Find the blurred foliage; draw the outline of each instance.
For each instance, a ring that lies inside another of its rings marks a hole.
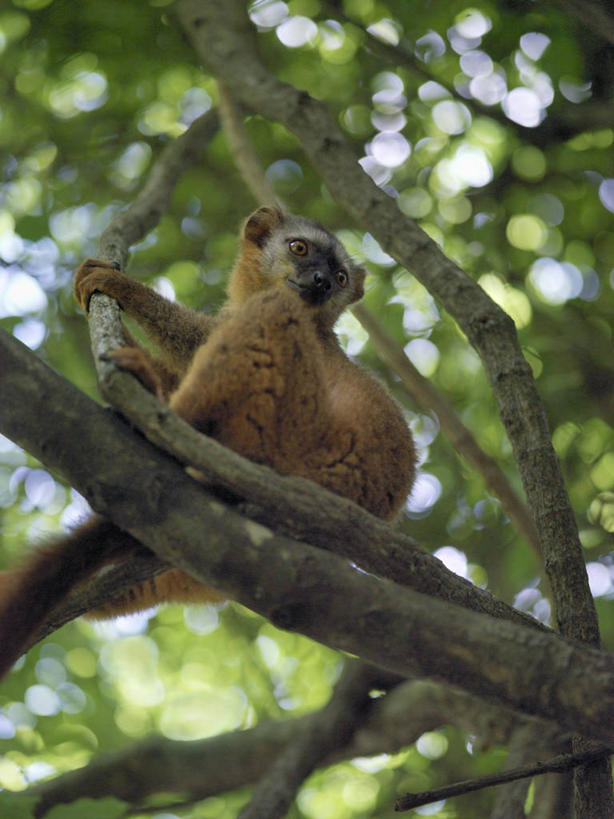
[[[264,1],[251,8],[267,63],[279,76],[325,101],[360,155],[363,168],[513,317],[545,404],[580,527],[606,647],[614,647],[614,465],[612,319],[614,312],[614,144],[611,46],[559,4],[481,1],[422,4],[412,0]],[[71,276],[81,258],[96,254],[96,239],[111,217],[131,202],[160,150],[216,101],[216,81],[202,71],[166,0],[95,0],[13,0],[0,8],[0,157],[0,323],[88,393],[96,395],[85,322],[71,299]],[[175,739],[191,739],[314,710],[326,702],[341,665],[335,652],[274,628],[242,608],[231,605],[198,609],[171,608],[102,625],[72,623],[23,658],[0,690],[0,787],[15,791],[42,777],[83,765],[94,755],[157,731]],[[302,155],[295,138],[278,125],[252,115],[246,125],[274,187],[293,210],[318,219],[338,233],[370,272],[366,301],[416,365],[447,396],[486,452],[496,458],[519,489],[513,458],[479,360],[455,325],[418,283],[346,219]],[[499,502],[440,434],[437,418],[418,409],[371,350],[357,321],[347,316],[338,327],[346,349],[376,371],[403,405],[421,451],[421,474],[401,525],[455,569],[547,622],[551,614],[537,558],[506,519]],[[222,302],[239,224],[254,206],[220,133],[204,148],[202,161],[179,181],[168,214],[133,253],[130,273],[193,306],[214,309]],[[502,751],[479,752],[455,729],[448,728],[395,755],[319,770],[304,786],[290,815],[331,819],[389,815],[396,792],[430,787],[498,767]],[[84,501],[9,442],[0,438],[0,504],[3,565],[12,565],[30,542],[84,518]],[[448,802],[431,815],[453,817],[485,816],[491,793]],[[203,802],[179,815],[233,817],[246,792]],[[112,800],[96,809],[74,805],[72,815],[121,816],[122,806]]]

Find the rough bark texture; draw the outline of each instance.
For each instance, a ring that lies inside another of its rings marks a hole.
[[[614,657],[546,632],[477,614],[357,571],[338,556],[276,534],[236,513],[208,495],[181,467],[132,431],[129,427],[75,390],[65,404],[53,399],[58,377],[14,339],[2,334],[1,358],[4,375],[0,430],[66,477],[90,502],[94,508],[153,549],[158,555],[258,612],[281,627],[297,631],[400,674],[443,680],[499,704],[551,720],[570,730],[613,743],[614,729],[610,717],[614,703]],[[27,408],[40,406],[41,398],[48,411],[44,414]],[[34,384],[39,401],[31,399]]]

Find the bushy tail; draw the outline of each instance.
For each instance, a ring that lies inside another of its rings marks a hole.
[[[71,589],[88,578],[117,555],[123,555],[144,547],[137,540],[108,521],[99,517],[94,517],[72,533],[53,541],[33,554],[23,568],[14,571],[0,573],[0,679],[24,651],[49,612],[67,596]]]

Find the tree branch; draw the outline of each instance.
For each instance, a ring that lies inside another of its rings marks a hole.
[[[260,60],[255,36],[242,3],[232,0],[221,4],[211,0],[180,0],[177,9],[183,26],[203,62],[229,87],[235,98],[273,120],[281,122],[296,135],[332,193],[358,223],[368,228],[384,250],[418,278],[455,318],[481,358],[499,406],[500,415],[509,436],[542,547],[558,624],[563,635],[599,646],[598,619],[589,586],[579,534],[558,461],[551,443],[547,420],[530,369],[522,353],[513,322],[476,283],[444,255],[438,247],[416,224],[399,212],[397,205],[364,174],[338,127],[332,121],[324,105],[271,75]],[[603,804],[605,813],[594,809],[593,816],[610,815],[614,809],[610,763],[605,759],[580,769],[575,779],[579,794],[577,804]]]
[[[300,785],[322,760],[328,757],[334,750],[345,746],[353,734],[366,720],[373,702],[369,697],[370,689],[377,684],[378,675],[377,670],[356,662],[349,661],[328,704],[313,717],[275,759],[271,766],[255,788],[250,803],[239,813],[239,819],[282,819],[289,809]]]
[[[236,105],[227,87],[222,83],[218,83],[220,120],[235,164],[256,202],[261,206],[272,205],[283,206],[264,172],[251,141],[247,136],[244,129],[242,113]]]
[[[82,797],[114,796],[133,805],[142,804],[153,792],[181,792],[190,803],[255,783],[267,772],[271,759],[281,756],[297,735],[312,731],[319,718],[320,711],[306,716],[274,722],[263,722],[251,728],[197,741],[175,741],[160,737],[153,737],[116,752],[97,758],[84,767],[33,786],[26,793],[42,795],[35,814],[40,817],[56,804],[70,802]],[[417,740],[424,732],[437,729],[441,725],[452,724],[485,738],[486,743],[504,743],[516,722],[511,714],[448,687],[422,681],[408,681],[397,686],[385,696],[373,700],[366,719],[346,744],[333,750],[320,764],[325,765],[356,757],[395,752]]]
[[[99,242],[101,258],[109,262],[118,264],[119,269],[125,269],[128,258],[128,250],[130,246],[140,240],[158,223],[160,218],[166,211],[178,179],[187,169],[193,165],[207,144],[219,129],[219,121],[217,112],[212,110],[195,119],[184,133],[170,143],[162,152],[152,169],[144,186],[128,209],[120,213],[115,217],[102,234]]]
[[[548,758],[556,754],[568,751],[572,747],[568,737],[563,741],[554,742],[553,737],[543,733],[535,722],[523,724],[519,722],[506,744],[507,754],[501,769],[504,772],[532,763],[535,759]],[[532,779],[528,778],[503,784],[494,791],[489,819],[524,819],[526,802]],[[534,804],[540,801],[536,795]],[[534,786],[538,791],[538,782]]]
[[[556,3],[566,12],[571,16],[575,17],[579,22],[599,38],[614,44],[614,17],[608,13],[607,3],[602,5],[591,0],[556,0]]]
[[[338,556],[276,534],[238,514],[214,498],[184,472],[181,466],[57,376],[16,340],[0,334],[0,356],[3,372],[3,401],[0,405],[0,430],[65,477],[87,498],[95,509],[154,550],[162,558],[263,615],[278,626],[301,633],[405,676],[421,676],[443,681],[522,712],[557,721],[566,729],[614,743],[614,727],[610,718],[614,704],[614,658],[589,647],[571,643],[551,633],[480,615],[423,595],[357,570]],[[54,400],[57,382],[61,380],[67,401]],[[47,412],[37,411],[42,399]]]
[[[575,754],[563,754],[546,761],[529,764],[510,770],[456,783],[429,791],[406,795],[396,800],[395,811],[405,811],[441,800],[483,789],[497,785],[549,773],[561,773],[587,763],[595,761],[604,754],[604,748],[600,747]],[[614,753],[614,749],[610,749],[610,753]]]

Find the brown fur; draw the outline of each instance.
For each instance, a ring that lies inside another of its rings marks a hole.
[[[240,253],[228,285],[228,302],[216,317],[196,313],[161,296],[102,262],[89,260],[82,264],[75,277],[75,298],[85,310],[93,292],[103,292],[114,298],[159,346],[163,358],[157,359],[127,338],[127,345],[114,353],[119,366],[132,371],[148,388],[169,401],[171,407],[192,425],[243,455],[285,473],[307,477],[383,518],[392,518],[402,506],[415,476],[415,455],[412,439],[401,413],[383,388],[345,356],[334,335],[333,324],[344,309],[363,294],[364,271],[353,263],[337,240],[316,223],[269,208],[261,208],[248,219],[243,230]],[[0,674],[6,668],[53,605],[63,598],[70,588],[119,554],[139,545],[137,541],[98,517],[68,537],[39,551],[23,569],[0,577],[3,607],[0,611],[0,641],[12,629],[14,636],[9,647],[0,647]],[[177,569],[171,569],[93,612],[93,617],[108,617],[149,607],[160,602],[202,602],[222,600],[220,593],[200,584]],[[308,254],[292,255],[292,240],[301,239],[310,249]],[[31,598],[38,597],[39,604],[30,611]]]

